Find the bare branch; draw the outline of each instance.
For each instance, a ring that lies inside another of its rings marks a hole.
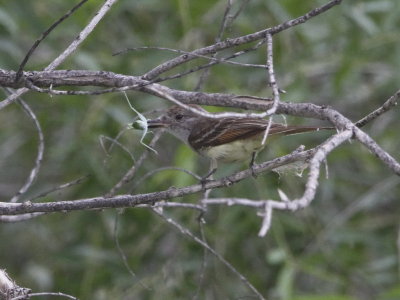
[[[272,212],[273,210],[269,202],[267,201],[265,204],[264,208],[264,212],[261,214],[258,215],[263,217],[262,227],[261,225],[261,227],[258,234],[259,237],[263,237],[266,235],[270,228],[272,219]]]
[[[361,130],[355,127],[354,132],[355,138],[367,148],[396,174],[400,176],[400,165],[398,161],[385,151],[370,137],[364,132]]]
[[[229,13],[231,9],[232,5],[232,0],[227,0],[227,4],[226,5],[225,10],[222,21],[220,25],[219,31],[216,38],[215,37],[215,42],[220,42],[227,26],[229,17]],[[204,70],[199,77],[197,84],[194,90],[197,91],[201,90],[202,87],[208,77],[210,73],[210,68],[205,68]],[[214,58],[217,56],[217,53],[213,53],[210,57]]]
[[[222,38],[227,26],[228,26],[230,22],[229,18],[230,19],[229,13],[232,7],[232,0],[227,0],[227,2],[224,13],[223,17],[217,36],[215,40],[216,42],[220,42],[222,39]]]
[[[386,112],[398,104],[398,101],[400,97],[400,90],[398,90],[395,94],[390,97],[383,105],[360,120],[354,124],[358,127],[362,127],[382,114]]]
[[[217,205],[238,206],[244,206],[256,208],[263,208],[265,205],[267,200],[251,200],[247,198],[209,198],[203,200],[206,205]]]
[[[256,201],[247,199],[233,198],[205,199],[202,200],[205,205],[212,204],[239,205],[252,207],[264,210],[259,214],[263,219],[262,225],[258,235],[262,237],[266,235],[270,227],[273,209],[286,210],[295,211],[307,207],[315,197],[316,190],[318,185],[318,181],[321,163],[323,162],[328,154],[342,143],[351,138],[353,134],[351,130],[347,130],[333,136],[317,148],[310,161],[309,160],[310,170],[304,193],[302,197],[291,201],[282,191],[280,191],[281,199],[283,201],[269,200],[258,200]]]
[[[191,209],[201,211],[203,211],[203,207],[201,205],[189,203],[182,203],[172,202],[168,202],[160,201],[162,202],[158,202],[153,205],[144,204],[136,206],[138,207],[151,208],[176,208]]]
[[[262,68],[266,67],[265,65],[253,64],[249,64],[232,61],[229,59],[231,59],[247,52],[241,51],[237,52],[235,56],[231,55],[225,58],[217,58],[213,56],[200,55],[196,54],[192,54],[192,52],[176,49],[164,47],[146,46],[141,47],[129,48],[115,53],[114,52],[113,56],[123,54],[129,51],[145,50],[149,49],[162,50],[169,51],[181,54],[188,54],[196,56],[199,58],[203,58],[211,61],[215,63],[220,63],[224,64],[235,65],[243,67]],[[176,76],[167,77],[151,82],[159,82],[164,81],[168,79],[173,79],[183,76],[182,75]],[[193,69],[195,71],[190,71],[190,73],[202,69],[206,66],[205,65],[199,66]],[[189,71],[182,73],[185,75],[189,73]],[[206,65],[209,67],[213,65]],[[250,49],[255,50],[253,47]]]
[[[70,56],[89,35],[94,29],[105,15],[117,1],[118,0],[106,0],[99,10],[84,29],[83,29],[69,46],[54,60],[43,70],[48,71],[53,70],[59,66],[63,62],[64,62],[67,57]]]
[[[30,292],[29,297],[46,296],[56,296],[63,297],[74,300],[78,300],[79,299],[71,295],[59,292],[42,292],[40,293],[31,293]],[[22,300],[26,299],[21,296],[22,297],[18,297],[11,299],[14,300],[18,300],[18,299]]]
[[[70,201],[61,201],[46,203],[33,203],[28,201],[21,203],[14,203],[0,202],[0,215],[13,215],[37,212],[56,212],[105,208],[116,208],[133,207],[142,204],[152,204],[163,200],[170,199],[211,189],[230,186],[235,183],[249,177],[278,167],[296,161],[310,159],[317,149],[311,149],[306,151],[296,152],[286,155],[258,165],[254,165],[252,169],[245,170],[217,180],[209,181],[204,184],[197,184],[180,188],[171,188],[167,190],[145,194],[131,195],[121,195],[106,197],[100,197],[88,198]],[[130,175],[135,173],[135,166],[126,173]],[[121,187],[124,182],[122,181]]]
[[[152,83],[157,83],[173,79],[176,79],[195,72],[205,69],[207,69],[217,64],[222,63],[229,62],[233,63],[233,62],[229,60],[232,59],[256,50],[265,43],[263,39],[262,41],[258,42],[255,46],[236,52],[224,58],[219,58],[221,59],[214,60],[206,64],[200,65],[183,72],[168,76],[162,77],[157,77],[157,78],[150,81]],[[234,62],[235,65],[239,65],[245,67],[265,68],[265,66],[252,64],[238,63]],[[215,55],[211,56],[215,58]]]
[[[268,33],[267,34],[266,38],[267,44],[267,69],[269,77],[269,83],[272,88],[273,102],[273,104],[271,108],[270,108],[266,111],[266,115],[269,116],[275,113],[280,101],[279,90],[277,82],[275,76],[273,64],[273,44],[272,35]]]
[[[4,300],[13,299],[11,300],[18,299],[26,299],[27,295],[30,294],[31,290],[27,288],[23,288],[17,285],[3,269],[0,269],[0,299],[6,299]]]
[[[95,27],[108,11],[111,7],[117,0],[106,0],[105,2],[97,13],[89,23],[80,33],[70,45],[54,60],[43,70],[48,71],[53,70],[56,68],[70,55],[75,51],[78,47],[88,36],[94,29]],[[13,93],[13,94],[9,96],[4,100],[0,102],[0,110],[7,106],[16,100],[20,96],[27,92],[29,89],[25,88],[21,88]],[[0,83],[1,87],[3,85]]]
[[[314,199],[316,191],[318,184],[318,179],[320,171],[320,166],[330,152],[344,142],[350,139],[353,135],[352,130],[346,130],[331,137],[325,142],[319,146],[316,152],[313,156],[309,163],[310,167],[308,168],[310,169],[307,182],[306,184],[306,188],[302,197],[286,203],[288,209],[292,210],[296,210],[308,206],[310,202]]]
[[[44,32],[42,34],[39,39],[37,39],[24,58],[20,65],[16,74],[16,81],[18,81],[22,74],[22,72],[24,68],[30,57],[39,45],[51,32],[54,29],[61,23],[71,15],[78,9],[86,2],[89,0],[82,0],[70,10],[54,23]]]
[[[267,33],[273,35],[294,26],[301,24],[318,15],[341,3],[341,0],[331,0],[326,4],[312,10],[302,16],[285,22],[276,26],[243,36],[225,40],[216,44],[195,50],[191,53],[197,55],[205,55],[210,54],[229,48],[234,47],[262,39],[264,39]],[[143,79],[152,80],[161,74],[174,68],[177,66],[187,62],[196,58],[196,56],[186,54],[170,60],[158,66],[146,73],[143,77]]]
[[[116,87],[125,87],[114,91],[133,89],[161,97],[169,95],[178,101],[188,104],[210,105],[223,106],[265,111],[271,108],[272,103],[266,99],[250,96],[240,96],[231,94],[215,93],[209,93],[175,90],[162,85],[153,83],[148,85],[148,81],[142,80],[138,77],[119,74],[101,71],[100,72],[76,70],[59,70],[61,71],[39,72],[24,72],[23,78],[37,86],[60,86],[64,85],[71,86],[93,86]],[[322,119],[326,119],[324,110],[330,111],[327,107],[323,107],[308,103],[299,103],[281,102],[278,106],[276,113],[281,114]],[[24,86],[22,82],[15,86],[15,72],[0,69],[0,86],[15,87]],[[400,92],[396,92],[396,94],[386,101],[382,109],[378,109],[379,113],[373,112],[375,117],[393,107],[398,100]],[[361,126],[366,122],[372,121],[371,116],[368,119],[359,121],[356,125]],[[242,113],[237,115],[243,116]]]
[[[147,81],[143,80],[136,76],[131,76],[113,73],[114,72],[74,70],[40,71],[25,72],[21,80],[16,85],[15,80],[15,72],[0,69],[0,86],[16,88],[23,86],[31,87],[32,85],[37,86],[53,87],[62,86],[98,86],[115,88],[113,91],[127,90],[132,89],[158,96],[163,96],[165,94],[170,95],[183,103],[190,104],[225,106],[265,111],[271,106],[271,102],[266,99],[250,96],[241,96],[232,94],[214,93],[207,93],[175,90],[159,84],[151,84]],[[77,91],[71,91],[71,94],[89,94],[85,90],[80,93],[73,93]],[[67,90],[65,94],[70,93]]]

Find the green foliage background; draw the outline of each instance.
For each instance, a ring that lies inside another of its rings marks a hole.
[[[400,299],[400,251],[400,179],[355,141],[341,147],[328,156],[329,179],[322,178],[316,199],[309,208],[296,213],[274,212],[272,229],[265,239],[256,236],[261,223],[253,210],[240,207],[211,207],[206,215],[205,233],[209,243],[241,272],[269,299],[327,299],[336,300],[359,299]],[[18,284],[40,291],[60,291],[85,299],[191,299],[199,288],[204,252],[200,246],[185,238],[176,230],[147,210],[135,208],[118,212],[111,210],[52,214],[21,223],[0,224],[0,268],[5,268]],[[275,67],[279,86],[288,92],[282,96],[285,101],[318,103],[331,106],[353,120],[359,119],[380,105],[399,88],[400,48],[400,2],[395,0],[344,0],[341,5],[324,14],[274,37]],[[117,146],[108,159],[98,141],[101,135],[113,137],[135,117],[121,94],[94,96],[51,96],[29,92],[23,97],[37,114],[44,131],[46,150],[40,175],[25,200],[57,185],[88,175],[84,183],[49,195],[40,201],[75,199],[105,194],[133,164],[130,157]],[[59,69],[105,70],[126,74],[139,75],[176,54],[155,50],[137,51],[118,56],[110,55],[127,47],[156,46],[190,50],[214,43],[227,1],[204,0],[200,1],[120,0],[80,48]],[[16,70],[25,54],[40,34],[73,5],[71,1],[1,1],[0,10],[0,68]],[[31,121],[17,104],[0,111],[0,201],[7,201],[20,188],[33,165],[37,150],[37,133]],[[261,1],[252,0],[225,34],[224,38],[242,35],[272,26],[303,14],[328,1],[306,0]],[[212,69],[203,90],[209,92],[228,92],[246,95],[269,96],[265,71],[220,64]],[[61,52],[87,23],[103,2],[90,1],[45,39],[29,61],[26,70],[40,70]],[[292,197],[301,195],[305,179],[290,175],[282,176],[272,173],[244,181],[232,187],[213,191],[215,197],[247,197],[253,199],[277,198],[277,187]],[[199,299],[252,299],[251,292],[215,258],[207,254],[204,280],[199,292]],[[162,166],[175,165],[204,175],[207,163],[171,137],[164,136],[157,147],[161,155],[151,154],[132,184],[124,192],[149,171]],[[399,110],[395,108],[364,128],[381,146],[399,160]],[[133,191],[142,193],[195,183],[191,176],[175,171],[166,171],[151,177]],[[302,143],[310,147],[323,141],[329,134],[321,133],[281,139],[259,157],[260,161],[290,152]],[[142,112],[167,106],[166,102],[145,94],[130,92],[129,96],[135,107]],[[166,212],[199,235],[196,212],[175,209]],[[128,131],[120,141],[138,157],[145,149],[139,144],[140,132]],[[201,74],[196,73],[181,79],[165,82],[171,87],[193,91]],[[117,249],[114,237],[116,217],[120,244],[136,277],[129,274]],[[264,48],[237,60],[250,63],[265,63],[265,52]],[[289,123],[317,124],[317,121],[287,117]],[[244,166],[227,166],[216,174],[222,176]],[[175,201],[195,202],[198,196],[190,196]],[[236,9],[241,1],[233,1]]]

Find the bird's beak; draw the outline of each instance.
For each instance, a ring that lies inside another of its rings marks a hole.
[[[147,124],[148,128],[152,129],[153,128],[164,128],[169,126],[169,123],[167,122],[162,118],[156,118],[158,119],[147,120]]]

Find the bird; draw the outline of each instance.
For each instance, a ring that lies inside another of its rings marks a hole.
[[[199,154],[210,159],[211,159],[211,174],[216,170],[219,162],[225,163],[240,162],[250,162],[250,166],[253,166],[255,155],[267,145],[263,141],[264,135],[269,124],[269,120],[261,118],[248,116],[241,117],[233,116],[223,116],[219,118],[213,118],[198,114],[179,105],[175,105],[168,109],[166,113],[157,118],[153,119],[147,120],[147,125],[149,129],[164,128],[170,133],[182,141]],[[330,127],[302,126],[271,123],[268,132],[268,142],[270,137],[317,131],[324,129],[334,129]],[[197,105],[191,104],[190,107],[196,110],[206,112],[203,108]]]

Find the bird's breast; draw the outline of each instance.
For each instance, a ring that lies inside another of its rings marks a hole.
[[[253,152],[257,152],[261,150],[265,145],[261,145],[261,139],[257,139],[253,139],[239,140],[229,143],[216,146],[203,148],[199,152],[203,155],[212,159],[222,162],[228,163],[233,162],[246,161],[250,160]]]

